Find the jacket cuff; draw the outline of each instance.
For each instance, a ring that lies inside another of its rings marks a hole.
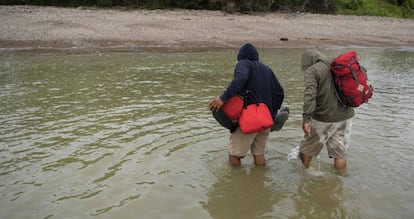
[[[303,122],[310,122],[312,117],[311,116],[311,115],[304,113],[303,114]]]
[[[224,103],[229,99],[227,98],[223,95],[225,94],[219,96],[219,97],[223,102]]]

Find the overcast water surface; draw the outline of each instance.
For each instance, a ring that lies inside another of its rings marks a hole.
[[[241,168],[230,168],[227,162],[228,131],[218,125],[208,110],[208,102],[223,91],[232,78],[237,50],[194,52],[87,52],[83,53],[7,52],[0,53],[0,218],[10,219],[45,218],[170,218],[247,218],[413,218],[414,188],[414,50],[394,49],[359,49],[361,62],[368,70],[369,78],[376,91],[370,102],[357,109],[353,122],[352,138],[348,160],[348,177],[337,176],[332,168],[332,163],[324,149],[318,160],[313,161],[310,171],[305,171],[297,160],[288,160],[287,156],[298,144],[302,135],[301,124],[303,81],[303,74],[300,69],[300,59],[303,49],[259,49],[261,61],[273,68],[286,93],[285,104],[290,108],[291,116],[280,132],[272,132],[269,138],[266,167],[254,167],[251,155],[246,157]],[[324,49],[324,53],[335,56],[347,49]]]

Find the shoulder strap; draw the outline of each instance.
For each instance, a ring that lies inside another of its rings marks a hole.
[[[331,75],[333,84],[334,84],[335,89],[334,90],[335,95],[337,98],[338,102],[342,105],[343,111],[345,111],[347,107],[347,105],[345,103],[344,97],[343,97],[341,89],[341,86],[336,84],[335,79],[336,76],[332,70],[330,70]]]
[[[253,87],[257,76],[257,72],[256,65],[253,61],[249,60],[248,59],[249,63],[251,63],[253,70],[252,72],[249,72],[249,76],[248,81],[246,95],[245,93],[245,98],[249,99],[249,97],[253,104],[254,103],[258,104],[258,103],[262,102],[261,98],[255,91]],[[247,105],[247,101],[244,101],[245,106]]]

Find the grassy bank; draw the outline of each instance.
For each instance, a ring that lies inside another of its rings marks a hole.
[[[399,1],[395,0],[387,0],[389,1],[381,0],[336,0],[337,14],[356,15],[360,15],[381,16],[388,17],[409,18],[414,19],[414,0]]]

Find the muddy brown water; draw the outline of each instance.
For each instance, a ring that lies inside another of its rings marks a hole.
[[[301,118],[303,74],[300,70],[300,56],[305,49],[259,49],[261,60],[274,69],[286,92],[285,105],[290,108],[291,116],[280,132],[272,132],[268,142],[267,167],[254,167],[251,156],[246,157],[241,168],[230,168],[227,161],[228,132],[216,123],[207,108],[209,100],[222,92],[232,76],[237,50],[193,52],[101,52],[70,53],[6,52],[0,54],[0,218],[181,218],[412,218],[414,198],[414,133],[414,49],[377,49],[357,48],[362,63],[368,70],[369,77],[375,89],[374,97],[370,102],[356,110],[348,161],[348,175],[344,177],[336,176],[325,150],[306,172],[297,160],[288,160],[287,156],[298,144],[302,135]],[[322,49],[325,54],[335,55],[347,49]]]

